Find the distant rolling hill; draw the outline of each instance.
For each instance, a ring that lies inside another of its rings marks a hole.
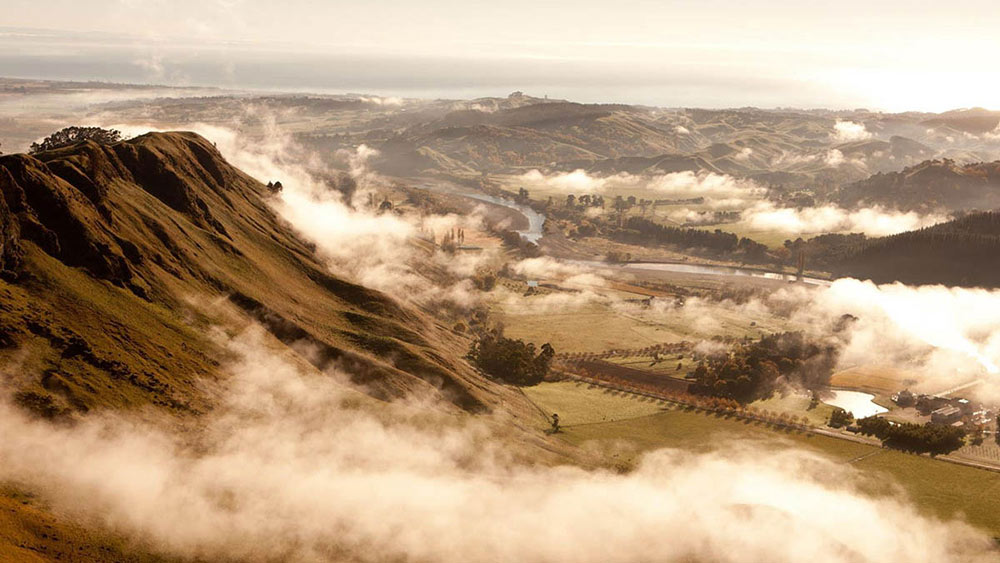
[[[1000,112],[987,110],[982,108],[970,108],[972,109],[955,110],[942,113],[921,122],[922,125],[936,128],[943,127],[950,130],[964,132],[975,135],[996,131],[1000,125]]]
[[[379,164],[384,171],[397,175],[420,173],[445,163],[454,162],[473,170],[499,171],[519,167],[543,167],[566,161],[594,161],[622,156],[649,156],[686,149],[694,150],[698,146],[671,126],[661,125],[649,120],[645,110],[621,105],[580,104],[567,102],[549,102],[487,111],[464,109],[407,129],[379,146],[384,155]],[[448,158],[429,159],[428,154],[443,155]]]
[[[857,139],[839,139],[835,127],[841,116],[828,112],[743,108],[736,110],[664,109],[616,104],[588,104],[520,98],[517,105],[498,98],[460,104],[456,110],[433,116],[419,123],[410,122],[390,133],[379,128],[377,137],[366,141],[383,151],[378,166],[388,174],[404,176],[431,172],[467,176],[483,173],[515,173],[531,167],[550,172],[584,169],[596,174],[708,171],[752,178],[765,183],[799,187],[822,185],[827,188],[864,179],[873,172],[898,170],[942,154],[940,150],[921,141],[931,137],[951,151],[974,159],[976,152],[964,144],[953,144],[955,139],[918,125],[920,116],[892,116],[861,111],[843,118],[860,127]]]
[[[878,205],[906,210],[924,211],[990,209],[1000,207],[1000,161],[962,165],[949,159],[926,161],[898,172],[874,175],[867,179],[844,186],[834,197],[844,207]]]

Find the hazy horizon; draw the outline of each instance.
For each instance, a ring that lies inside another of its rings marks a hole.
[[[551,3],[457,6],[438,0],[414,6],[392,0],[369,6],[291,2],[278,5],[246,0],[204,2],[114,1],[105,10],[64,1],[41,5],[15,0],[0,34],[0,75],[35,79],[88,80],[289,91],[358,92],[421,98],[462,98],[505,95],[513,90],[585,102],[617,102],[670,107],[784,107],[936,112],[965,107],[996,108],[995,95],[1000,77],[981,71],[982,60],[1000,46],[994,33],[1000,17],[988,2],[977,0],[919,7],[893,0],[875,6],[852,0],[833,6],[803,6],[783,0],[750,7],[723,1],[625,2],[608,11],[597,2],[581,2],[569,9]]]

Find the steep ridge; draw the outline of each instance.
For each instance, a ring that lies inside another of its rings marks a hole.
[[[152,404],[177,413],[197,413],[209,408],[198,388],[217,376],[225,355],[208,335],[224,313],[258,320],[283,342],[309,345],[311,361],[319,367],[339,365],[375,397],[386,398],[416,393],[438,393],[464,410],[484,410],[505,391],[478,377],[460,358],[467,343],[418,310],[400,304],[385,295],[330,275],[305,243],[268,206],[269,189],[227,163],[212,144],[195,133],[149,134],[108,147],[89,142],[36,155],[0,156],[0,271],[0,358],[21,368],[14,379],[18,402],[44,416],[56,417],[100,407],[123,408]]]

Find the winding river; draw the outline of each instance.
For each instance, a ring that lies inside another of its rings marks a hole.
[[[544,215],[525,205],[520,204],[510,199],[497,197],[486,194],[471,191],[467,188],[451,182],[436,180],[424,180],[417,183],[419,187],[437,192],[454,195],[505,207],[518,212],[527,219],[529,225],[526,230],[515,230],[526,240],[536,244],[544,235],[543,227],[546,219]]]
[[[543,228],[546,219],[544,215],[525,205],[519,204],[511,200],[492,196],[484,194],[468,193],[462,193],[457,194],[468,198],[503,206],[519,212],[528,219],[529,228],[525,230],[520,230],[516,231],[526,240],[533,243],[537,243],[544,235]]]
[[[793,274],[748,268],[703,264],[697,264],[662,262],[631,262],[623,264],[612,264],[595,261],[572,261],[576,263],[603,268],[613,268],[628,271],[657,271],[737,277],[746,277],[779,280],[793,282],[797,277]],[[528,220],[529,228],[516,231],[527,241],[537,243],[544,235],[545,215],[536,211],[528,206],[517,203],[511,200],[471,191],[455,184],[436,181],[426,181],[420,186],[428,189],[443,192],[506,207],[522,214]],[[830,281],[817,278],[803,277],[802,283],[817,285],[830,285]]]

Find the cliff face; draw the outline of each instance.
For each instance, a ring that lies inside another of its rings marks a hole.
[[[152,404],[180,412],[198,412],[208,408],[198,391],[200,381],[217,377],[225,354],[205,335],[217,320],[207,308],[191,304],[225,297],[224,306],[244,318],[259,321],[284,343],[306,343],[317,352],[308,359],[319,367],[337,364],[378,397],[393,397],[415,392],[439,393],[463,409],[480,410],[502,392],[479,378],[459,359],[468,343],[436,325],[434,320],[379,293],[330,275],[304,242],[270,210],[267,188],[227,163],[210,142],[192,133],[150,134],[111,146],[87,143],[35,155],[0,156],[0,271],[0,330],[3,334],[0,361],[22,354],[26,375],[18,385],[25,404],[48,416],[101,407],[122,407]]]

